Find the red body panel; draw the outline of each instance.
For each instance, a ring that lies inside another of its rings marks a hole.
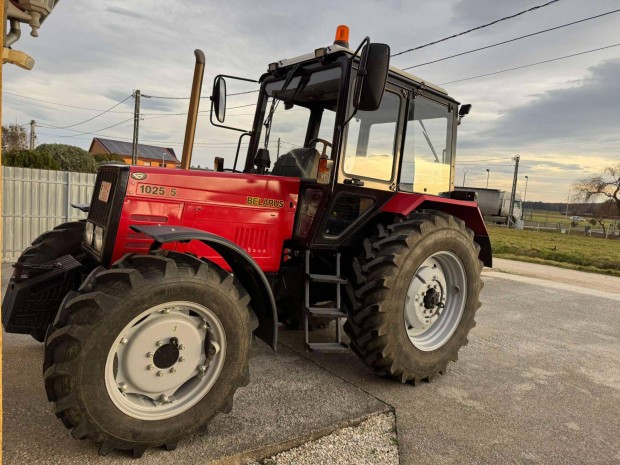
[[[220,172],[138,167],[131,167],[131,173],[124,202],[112,262],[128,252],[146,252],[153,240],[130,229],[130,225],[145,224],[180,225],[191,227],[219,235],[234,242],[248,252],[265,273],[279,270],[284,240],[292,238],[292,233],[300,182],[298,178]],[[165,248],[191,252],[224,265],[223,261],[212,249],[200,242],[194,241],[188,244],[171,244]],[[142,176],[138,172],[147,176],[143,179],[135,179]]]
[[[426,208],[445,212],[463,220],[469,228],[479,235],[488,236],[487,229],[476,202],[457,200],[441,197],[401,192],[398,192],[383,206],[382,211],[404,215],[407,215],[413,211]]]

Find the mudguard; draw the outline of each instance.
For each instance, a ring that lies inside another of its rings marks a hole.
[[[255,333],[275,350],[277,350],[277,327],[278,323],[275,299],[267,278],[259,266],[248,253],[236,244],[220,236],[197,229],[182,226],[132,225],[130,229],[145,234],[154,239],[151,250],[158,249],[163,244],[175,242],[188,242],[194,240],[201,241],[213,249],[225,260],[232,270],[235,276],[244,287],[251,297],[252,308],[259,319],[259,326]]]
[[[492,267],[492,253],[490,239],[482,216],[476,202],[426,195],[413,194],[402,192],[398,192],[380,209],[384,212],[394,213],[405,216],[415,210],[426,209],[431,209],[441,211],[454,216],[464,221],[468,227],[474,232],[474,240],[480,247],[480,252],[479,257],[485,266]]]

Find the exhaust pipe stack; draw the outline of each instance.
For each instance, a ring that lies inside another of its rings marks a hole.
[[[197,48],[194,52],[196,59],[192,88],[190,98],[187,123],[181,162],[181,169],[190,169],[196,127],[203,79],[205,66],[205,54]]]

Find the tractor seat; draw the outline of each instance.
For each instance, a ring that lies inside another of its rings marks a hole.
[[[320,153],[314,148],[296,148],[278,158],[274,164],[271,174],[278,176],[286,176],[304,178],[317,178]]]

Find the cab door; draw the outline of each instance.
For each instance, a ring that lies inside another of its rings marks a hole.
[[[349,240],[360,227],[365,222],[386,202],[393,196],[397,188],[397,176],[402,144],[402,131],[407,102],[402,87],[388,82],[379,110],[370,112],[358,111],[348,124],[343,138],[333,193],[327,205],[323,220],[315,236],[314,245],[340,245]]]

